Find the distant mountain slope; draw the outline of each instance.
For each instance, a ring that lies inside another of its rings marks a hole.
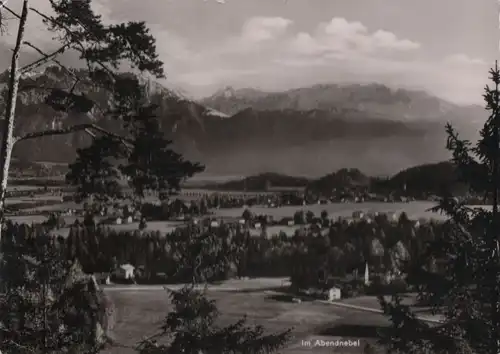
[[[161,128],[174,142],[174,147],[188,158],[204,163],[211,174],[250,175],[270,171],[291,175],[319,176],[341,168],[358,168],[370,174],[392,174],[404,168],[418,164],[442,161],[450,157],[445,150],[444,121],[449,120],[463,122],[462,117],[477,117],[476,107],[463,108],[448,104],[425,94],[400,91],[395,93],[379,85],[366,86],[350,86],[350,95],[333,85],[319,85],[309,89],[292,90],[291,93],[269,94],[254,90],[233,90],[227,87],[216,96],[223,100],[240,99],[252,102],[251,106],[230,116],[215,100],[205,100],[199,103],[187,98],[183,94],[154,82],[148,82],[152,102],[157,103]],[[96,110],[92,117],[85,115],[56,113],[44,103],[46,92],[42,90],[20,92],[16,126],[16,134],[92,121],[112,131],[119,132],[119,124]],[[36,140],[20,142],[13,154],[21,159],[31,161],[68,162],[74,158],[76,149],[91,143],[85,134],[71,134],[66,136],[48,137]],[[70,78],[57,67],[51,67],[24,80],[20,86],[39,85],[47,87],[69,88],[72,84]],[[103,108],[109,104],[109,96],[93,88],[89,83],[83,83],[79,91],[95,99]],[[445,112],[437,119],[431,119],[432,112]],[[5,84],[6,78],[4,73],[0,78],[0,85]],[[406,113],[415,119],[404,119]],[[85,78],[85,70],[77,73]],[[321,101],[314,98],[321,94]],[[337,91],[344,95],[338,96]]]
[[[290,109],[303,111],[316,110],[334,110],[338,112],[356,112],[356,114],[367,113],[371,116],[377,116],[398,121],[415,120],[432,120],[443,121],[451,119],[455,121],[463,119],[474,119],[474,115],[484,114],[482,108],[476,106],[462,107],[430,95],[424,92],[390,88],[384,85],[374,83],[365,85],[357,84],[342,85],[332,84],[323,84],[310,87],[293,89],[282,92],[265,92],[253,89],[234,89],[229,87],[217,92],[213,95],[199,102],[227,114],[234,114],[248,108],[259,110],[279,110]]]
[[[62,114],[53,110],[44,103],[48,93],[47,89],[23,90],[23,88],[34,87],[68,89],[73,85],[73,78],[56,66],[50,66],[23,79],[20,84],[20,92],[18,96],[17,116],[15,134],[20,134],[93,121],[109,130],[117,132],[120,124],[107,117],[102,116],[101,112],[108,107],[109,97],[103,92],[93,88],[89,82],[84,80],[87,76],[85,70],[79,70],[76,75],[82,77],[82,83],[77,87],[78,93],[84,93],[96,101],[100,109],[94,110],[91,117],[85,114]],[[213,117],[219,119],[226,116],[221,113],[203,106],[182,96],[181,94],[154,82],[148,82],[152,102],[156,103],[159,107],[157,113],[159,117],[162,130],[170,137],[175,137],[176,145],[183,150],[196,153],[196,144],[189,136],[194,132],[202,132],[205,117]],[[23,159],[47,161],[66,162],[74,158],[76,149],[90,143],[89,136],[79,133],[64,136],[46,137],[35,140],[19,142],[14,151],[14,155]],[[7,76],[5,71],[0,77],[0,85],[6,85]],[[0,103],[0,110],[4,109],[2,101]]]
[[[459,106],[420,91],[392,89],[380,84],[358,85],[342,85],[330,84],[289,90],[282,92],[265,92],[253,89],[235,89],[228,87],[205,99],[201,103],[233,116],[226,123],[225,128],[239,126],[240,135],[225,134],[227,140],[237,139],[239,143],[234,145],[236,150],[241,152],[237,158],[218,157],[218,161],[225,166],[238,166],[245,162],[249,172],[276,170],[274,166],[280,166],[279,171],[288,174],[305,174],[316,175],[344,167],[357,168],[372,174],[392,174],[402,169],[419,164],[438,162],[450,158],[445,148],[444,124],[451,121],[464,138],[476,139],[479,125],[487,118],[484,109],[478,106]],[[253,140],[253,150],[248,147],[249,140]],[[237,173],[246,173],[239,168]]]
[[[385,179],[370,176],[365,174],[358,169],[343,168],[318,178],[306,178],[274,173],[267,173],[251,176],[243,179],[212,185],[216,189],[240,191],[244,190],[251,191],[264,191],[268,185],[287,187],[307,187],[307,190],[314,193],[327,194],[331,193],[333,189],[369,188],[372,192],[389,193],[395,192],[412,196],[441,195],[446,190],[451,190],[456,195],[463,195],[468,189],[458,181],[455,167],[451,162],[446,161],[437,163],[414,166],[400,171],[392,176]]]
[[[344,168],[334,172],[326,175],[310,182],[308,186],[308,190],[315,192],[324,193],[330,193],[334,188],[339,189],[347,188],[364,187],[368,187],[370,184],[370,177],[365,175],[358,169],[350,169]]]
[[[276,173],[263,173],[258,175],[247,177],[240,180],[235,180],[211,186],[220,190],[241,191],[266,191],[266,190],[278,187],[306,187],[310,180],[306,178],[302,177],[289,176],[287,175]]]
[[[409,195],[417,195],[428,194],[441,195],[445,190],[449,190],[457,194],[462,194],[466,192],[468,188],[459,181],[455,166],[451,162],[446,161],[437,163],[414,166],[399,172],[386,181],[378,181],[376,188],[402,192]]]

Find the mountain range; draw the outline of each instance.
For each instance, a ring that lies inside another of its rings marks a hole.
[[[158,114],[162,129],[175,143],[174,147],[189,158],[204,163],[211,174],[248,175],[270,171],[286,174],[317,176],[342,168],[358,168],[372,175],[389,174],[417,164],[441,161],[450,157],[445,149],[444,123],[450,121],[469,139],[477,130],[477,124],[485,119],[485,111],[477,106],[461,106],[447,102],[423,92],[389,88],[383,85],[320,85],[281,92],[268,92],[252,89],[233,89],[228,87],[203,100],[195,101],[156,82],[148,82],[152,101],[158,104]],[[62,114],[54,111],[44,103],[48,90],[38,89],[20,92],[18,99],[16,134],[91,121],[113,131],[119,131],[117,122],[96,112],[92,117],[82,114]],[[46,137],[36,140],[20,142],[13,155],[22,160],[69,162],[75,157],[76,149],[90,143],[88,136],[76,133],[66,136]],[[58,67],[49,67],[22,80],[21,87],[52,87],[68,89],[74,80]],[[84,81],[78,89],[105,107],[110,98]],[[6,83],[6,73],[0,75],[0,85]],[[86,72],[82,70],[78,74],[85,78]]]

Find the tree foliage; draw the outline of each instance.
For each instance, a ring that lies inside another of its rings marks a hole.
[[[141,84],[140,80],[126,75],[116,79],[116,86],[128,87],[129,96],[125,96],[121,89],[117,90],[118,97],[113,100],[114,104],[109,113],[122,122],[124,134],[117,136],[108,135],[94,140],[93,144],[87,148],[79,149],[76,162],[70,165],[70,171],[67,175],[67,181],[78,187],[77,195],[79,200],[93,196],[102,202],[117,200],[127,196],[123,189],[124,185],[128,184],[132,192],[129,197],[143,198],[148,191],[158,192],[161,200],[169,196],[172,191],[180,189],[180,182],[205,169],[202,165],[185,160],[182,155],[172,150],[170,146],[173,142],[168,140],[160,129],[159,121],[155,114],[156,106],[148,102],[148,92],[145,84]]]
[[[1,146],[0,193],[0,224],[4,223],[4,203],[11,157],[15,142],[47,136],[61,135],[82,131],[95,138],[91,146],[78,152],[78,160],[70,166],[68,181],[78,186],[80,200],[92,196],[103,202],[124,196],[120,182],[125,173],[136,195],[142,196],[145,189],[164,189],[177,187],[182,179],[202,170],[200,165],[190,163],[169,149],[169,143],[160,132],[157,120],[152,113],[154,108],[150,103],[137,75],[141,74],[164,78],[163,63],[159,60],[154,39],[143,21],[106,25],[92,9],[90,0],[49,0],[52,14],[46,14],[31,6],[29,0],[24,0],[19,14],[3,3],[0,10],[1,19],[7,11],[20,21],[6,89],[5,118],[2,123],[3,141]],[[0,322],[2,333],[0,346],[9,353],[96,353],[103,337],[103,323],[106,319],[95,283],[83,275],[75,263],[63,259],[56,242],[42,234],[35,233],[35,237],[24,239],[19,234],[2,241]],[[45,103],[59,113],[75,113],[86,116],[91,123],[81,124],[65,121],[67,127],[29,133],[22,136],[13,136],[20,80],[52,61],[68,73],[74,80],[70,88],[41,88],[36,85],[21,87],[24,91],[43,89],[46,94]],[[59,42],[60,48],[49,54],[24,37],[29,14],[41,17],[53,38]],[[58,61],[59,56],[69,50],[76,51],[86,66],[85,72],[67,68]],[[95,125],[95,113],[122,121],[125,131],[124,136]],[[98,112],[102,107],[85,93],[89,85],[107,93],[110,103],[105,111]],[[39,59],[23,67],[18,64],[22,47],[28,47],[41,55]],[[132,77],[120,73],[124,69],[132,71]]]
[[[497,66],[490,71],[490,77],[495,87],[486,87],[484,97],[490,115],[480,132],[480,138],[475,144],[466,140],[462,140],[449,123],[446,128],[448,135],[447,147],[452,153],[452,162],[457,168],[460,180],[476,193],[481,193],[488,200],[492,201],[492,210],[464,205],[447,192],[435,210],[445,213],[449,218],[446,224],[445,232],[428,245],[427,252],[423,254],[420,264],[410,271],[409,277],[418,288],[421,299],[425,299],[435,312],[443,314],[444,320],[441,325],[431,326],[416,319],[410,308],[401,304],[401,299],[395,297],[391,303],[380,299],[383,308],[391,320],[393,326],[382,334],[382,342],[387,345],[390,351],[409,353],[488,353],[495,354],[499,352],[500,327],[499,297],[500,251],[498,235],[499,226],[498,199],[500,184],[500,147],[499,131],[500,127],[499,100],[500,73]],[[430,258],[435,260],[432,265],[426,266]]]
[[[247,325],[245,317],[226,327],[219,327],[216,322],[219,312],[214,301],[208,299],[208,294],[204,291],[195,288],[197,284],[209,282],[220,279],[230,265],[238,255],[238,243],[232,243],[230,239],[222,239],[214,234],[204,233],[198,236],[184,238],[173,241],[174,253],[178,255],[179,271],[191,273],[192,283],[177,291],[171,291],[171,298],[174,308],[166,317],[158,335],[140,343],[138,347],[139,354],[148,354],[189,353],[194,354],[205,353],[209,354],[240,353],[250,354],[271,353],[275,352],[286,344],[290,338],[290,330],[271,335],[265,334],[263,327]]]
[[[216,322],[219,316],[219,312],[214,301],[208,299],[205,294],[190,287],[186,287],[181,290],[171,293],[171,298],[174,309],[166,318],[162,327],[159,337],[169,337],[170,344],[160,344],[154,339],[141,343],[139,347],[139,354],[168,354],[185,353],[196,354],[200,353],[213,354],[223,354],[238,353],[247,354],[272,353],[282,348],[289,339],[290,330],[277,334],[265,335],[263,326],[248,326],[244,317],[233,324],[223,327],[218,326]]]
[[[3,352],[20,354],[37,353],[70,353],[74,352],[89,353],[97,352],[106,341],[107,302],[90,277],[84,274],[78,264],[66,260],[57,241],[42,234],[27,232],[16,233],[17,229],[9,226],[3,242],[4,255],[1,268],[2,290],[0,297],[0,348]]]

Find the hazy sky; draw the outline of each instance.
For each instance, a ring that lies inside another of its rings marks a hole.
[[[393,85],[424,89],[456,102],[480,102],[483,86],[487,83],[488,69],[498,56],[498,24],[497,0],[202,0],[94,0],[95,8],[109,21],[144,20],[149,24],[158,41],[158,49],[165,64],[169,85],[181,88],[193,96],[207,95],[227,85],[275,90],[331,82],[381,82]],[[40,37],[44,33],[32,24],[30,35]],[[35,6],[44,7],[48,0],[31,0]],[[9,0],[12,7],[21,0]]]

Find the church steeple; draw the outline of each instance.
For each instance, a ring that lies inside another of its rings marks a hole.
[[[369,269],[367,261],[365,264],[365,268],[364,281],[365,285],[369,285],[370,282],[369,277]]]

